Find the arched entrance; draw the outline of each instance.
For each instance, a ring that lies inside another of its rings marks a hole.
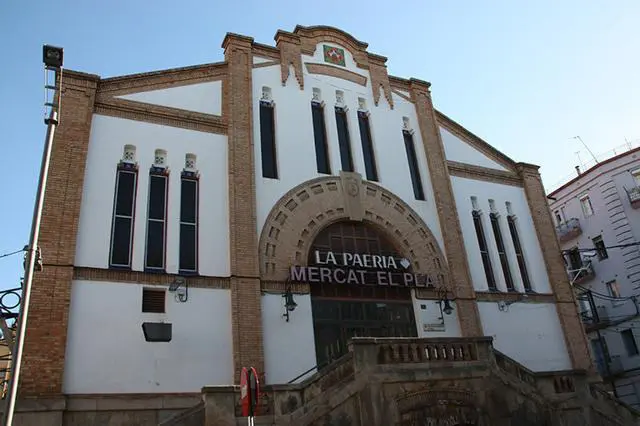
[[[416,337],[417,333],[410,288],[402,285],[403,275],[412,273],[411,265],[404,262],[404,256],[380,230],[369,223],[344,220],[332,224],[321,230],[311,244],[307,265],[321,267],[330,278],[310,284],[317,362],[322,365],[346,353],[348,340],[353,337]],[[348,273],[353,273],[350,280]]]

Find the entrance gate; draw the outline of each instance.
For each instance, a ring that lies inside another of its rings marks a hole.
[[[348,340],[353,337],[417,337],[416,325],[410,289],[406,287],[380,286],[368,282],[364,285],[327,283],[311,283],[311,296],[317,361],[318,365],[323,365],[346,353]],[[315,239],[309,255],[309,265],[313,265],[316,260],[315,252],[351,253],[401,257],[396,248],[373,227],[362,222],[339,222],[325,228]]]

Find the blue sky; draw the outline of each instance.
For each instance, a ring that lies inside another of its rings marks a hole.
[[[497,1],[449,1],[421,0],[356,2],[336,1],[313,2],[287,1],[157,1],[113,0],[106,2],[61,0],[54,2],[7,1],[0,4],[0,35],[3,50],[0,77],[0,138],[3,152],[0,156],[0,192],[7,203],[0,211],[0,254],[18,249],[27,243],[44,137],[41,47],[44,43],[59,45],[65,48],[65,67],[106,77],[223,60],[221,43],[226,31],[253,36],[257,42],[272,44],[276,29],[294,30],[295,25],[333,25],[370,44],[368,50],[388,57],[389,73],[403,77],[414,77],[430,81],[435,105],[440,110],[517,161],[539,164],[548,190],[570,175],[580,156],[583,162],[589,155],[573,136],[579,135],[597,155],[640,137],[640,25],[640,1],[618,0],[611,2],[577,0]],[[0,259],[0,287],[15,286],[21,274],[21,256]]]

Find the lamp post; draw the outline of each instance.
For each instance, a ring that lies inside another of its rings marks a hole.
[[[60,109],[60,100],[62,80],[63,48],[46,45],[43,48],[43,59],[45,75],[45,90],[47,94],[52,94],[52,98],[45,101],[45,122],[47,130],[34,209],[29,243],[27,250],[23,288],[22,301],[17,326],[17,333],[12,354],[11,369],[7,399],[3,416],[3,426],[12,426],[16,402],[28,316],[33,276],[36,265],[40,262],[40,252],[38,245],[44,198],[55,130],[57,126]],[[50,84],[50,77],[53,77],[53,84]]]

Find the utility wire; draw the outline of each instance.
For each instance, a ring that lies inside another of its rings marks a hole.
[[[14,255],[19,253],[22,252],[26,251],[26,247],[9,253],[7,253],[0,255],[0,258],[2,258]]]
[[[589,248],[580,248],[568,249],[562,250],[562,253],[567,254],[571,252],[587,252],[596,251],[604,249],[625,248],[629,247],[640,246],[640,242],[632,242],[634,243],[623,244],[619,245],[607,246],[596,248],[597,247]]]
[[[597,291],[586,288],[578,284],[573,284],[577,287],[582,290],[586,292],[590,292],[597,297],[601,299],[609,300],[614,301],[624,301],[632,299],[636,297],[640,297],[640,294],[633,295],[625,297],[616,297],[597,292]]]

